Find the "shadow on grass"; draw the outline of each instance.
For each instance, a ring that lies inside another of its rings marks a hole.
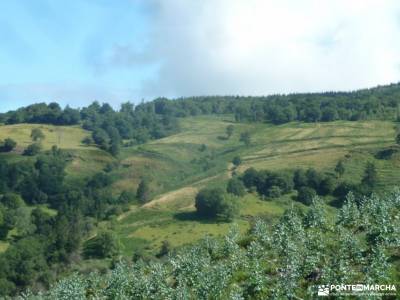
[[[217,139],[222,140],[228,140],[228,137],[224,136],[218,136]]]
[[[180,212],[173,215],[173,218],[180,221],[194,221],[199,222],[203,224],[217,224],[226,223],[226,222],[212,218],[208,218],[200,216],[194,211],[190,211],[192,212]]]
[[[343,205],[344,200],[343,197],[337,197],[333,199],[327,204],[338,209],[340,209]]]

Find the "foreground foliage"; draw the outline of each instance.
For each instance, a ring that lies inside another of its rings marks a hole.
[[[246,235],[241,235],[235,226],[222,241],[208,237],[196,245],[158,260],[148,261],[139,260],[134,263],[120,262],[107,274],[74,275],[57,283],[47,292],[34,295],[30,293],[24,294],[23,299],[250,299],[279,299],[310,298],[316,295],[315,286],[319,284],[348,284],[357,282],[372,284],[394,284],[399,278],[395,257],[399,255],[400,237],[400,191],[397,190],[381,198],[373,195],[367,198],[357,199],[350,193],[347,197],[344,205],[333,219],[326,213],[320,199],[314,198],[309,210],[303,212],[292,209],[285,212],[277,224],[271,226],[261,220],[255,220],[251,229]]]

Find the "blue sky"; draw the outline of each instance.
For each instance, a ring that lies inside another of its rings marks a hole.
[[[334,0],[330,1],[294,0],[116,0],[1,0],[0,5],[0,112],[32,103],[56,101],[63,105],[82,106],[95,100],[109,102],[116,107],[122,102],[148,100],[158,96],[176,97],[194,95],[235,94],[247,95],[332,90],[349,90],[400,81],[400,4],[396,1],[354,0],[350,1]]]
[[[60,97],[53,99],[64,104],[70,103],[75,106],[98,97],[105,101],[116,101],[119,96],[125,97],[129,100],[134,101],[134,94],[128,92],[139,88],[140,81],[154,74],[155,62],[127,69],[118,65],[115,50],[121,48],[134,49],[139,52],[146,43],[147,16],[145,7],[138,2],[130,1],[80,1],[6,0],[0,2],[0,35],[1,39],[0,50],[0,110],[5,110],[36,101],[52,101],[51,96]]]

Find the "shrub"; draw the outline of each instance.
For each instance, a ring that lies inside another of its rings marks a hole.
[[[123,191],[120,195],[118,199],[118,203],[125,204],[132,202],[136,199],[136,195],[132,192],[128,191]]]
[[[267,194],[268,197],[273,198],[277,198],[281,196],[282,194],[281,188],[278,186],[271,186],[268,191]]]
[[[170,242],[168,240],[164,240],[162,243],[159,253],[158,252],[157,256],[160,257],[167,255],[171,252],[172,248]]]
[[[293,178],[294,184],[295,189],[298,189],[303,186],[307,186],[308,185],[308,181],[306,173],[306,171],[302,169],[298,169],[296,170],[295,170]]]
[[[250,132],[246,132],[248,131],[241,133],[240,136],[240,141],[244,143],[247,148],[251,143],[251,137]]]
[[[325,176],[321,181],[318,188],[318,194],[322,195],[326,195],[333,194],[331,193],[335,190],[336,184],[336,183],[335,179],[331,176]]]
[[[222,201],[218,204],[217,213],[216,217],[221,220],[225,221],[230,222],[238,216],[239,212],[239,207],[237,199],[234,195],[224,194],[222,198]]]
[[[0,147],[0,152],[9,152],[13,150],[16,146],[17,144],[14,140],[10,138],[6,138]]]
[[[86,242],[84,246],[84,254],[86,257],[101,258],[112,257],[119,253],[119,243],[117,239],[113,233],[109,232],[101,232],[94,238]]]
[[[246,192],[245,186],[244,185],[242,181],[236,178],[233,178],[228,181],[227,190],[228,193],[233,194],[237,196],[244,196]]]
[[[253,168],[248,168],[244,173],[242,177],[242,180],[244,184],[247,188],[250,188],[257,185],[259,177],[259,172]]]
[[[232,163],[233,163],[235,167],[239,166],[242,162],[241,158],[239,156],[235,156],[232,161]]]
[[[42,148],[40,144],[38,143],[34,143],[30,145],[24,150],[23,155],[28,156],[34,156],[38,154],[41,150]]]
[[[23,200],[20,195],[13,193],[7,193],[0,199],[0,203],[1,203],[6,207],[12,209],[16,209],[25,205],[24,201]]]
[[[31,132],[31,136],[32,140],[36,142],[36,141],[41,140],[45,138],[45,136],[42,131],[42,130],[38,128],[33,128]]]
[[[342,160],[340,160],[337,164],[335,168],[335,172],[340,176],[341,176],[345,173],[345,169],[344,164]]]
[[[199,216],[207,218],[217,218],[228,221],[232,220],[236,216],[238,212],[238,207],[237,200],[234,196],[230,196],[223,191],[219,188],[213,188],[209,189],[205,188],[205,189],[200,190],[198,194],[196,195],[195,204],[196,209]]]
[[[199,147],[199,151],[202,152],[206,151],[207,150],[207,146],[204,144],[203,144]]]
[[[142,179],[139,184],[136,194],[137,199],[142,203],[148,202],[150,200],[151,196],[150,185],[148,180],[146,179]]]
[[[83,144],[88,145],[93,144],[94,142],[93,138],[90,136],[86,136],[82,141]]]
[[[312,203],[312,199],[317,195],[315,190],[313,188],[307,187],[301,187],[298,191],[297,201],[301,202],[306,205],[310,205]]]
[[[373,163],[369,162],[368,162],[365,169],[363,178],[362,179],[362,185],[371,189],[373,189],[377,184],[378,180],[378,176],[375,165]]]

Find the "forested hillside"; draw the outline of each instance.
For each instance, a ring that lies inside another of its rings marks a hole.
[[[309,298],[314,285],[337,282],[394,283],[400,280],[399,194],[395,187],[400,185],[400,84],[346,93],[294,94],[263,97],[199,97],[170,100],[160,99],[136,105],[125,103],[117,111],[109,105],[96,102],[84,108],[62,108],[57,104],[36,104],[0,115],[0,207],[0,296],[14,296],[28,290],[47,299],[121,298],[158,299],[182,298],[221,299]]]
[[[374,197],[357,199],[350,193],[346,198],[345,203],[335,216],[328,215],[319,199],[315,197],[307,213],[292,209],[287,210],[276,224],[270,225],[258,219],[253,222],[249,231],[242,235],[234,226],[223,239],[217,239],[207,236],[193,247],[187,247],[159,261],[136,261],[132,263],[120,262],[116,264],[111,272],[106,274],[92,273],[84,276],[76,274],[56,284],[49,292],[42,294],[38,297],[28,294],[26,299],[84,299],[88,298],[117,299],[308,299],[315,298],[318,285],[327,283],[338,284],[342,282],[359,282],[369,284],[378,283],[392,285],[399,280],[399,272],[390,260],[390,255],[399,255],[400,237],[399,222],[400,194],[398,190],[381,198]],[[388,291],[390,297],[396,298],[396,291]]]

